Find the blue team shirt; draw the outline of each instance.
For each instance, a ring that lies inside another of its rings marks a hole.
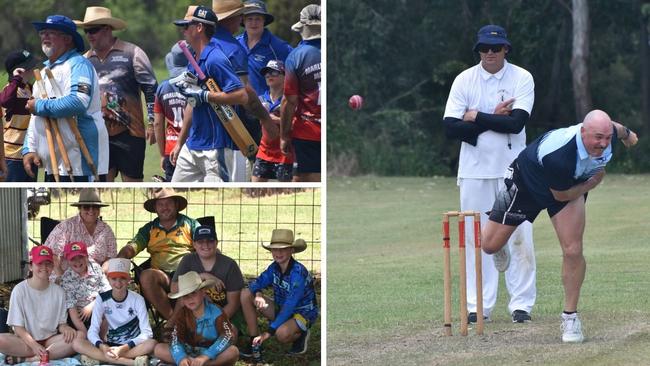
[[[187,142],[186,143],[190,150],[209,150],[227,148],[233,148],[234,144],[211,106],[207,103],[203,103],[198,107],[193,109],[192,120],[192,124]],[[203,50],[198,61],[199,66],[206,75],[207,78],[213,78],[222,90],[227,93],[244,87],[233,69],[226,56],[217,45],[216,39],[212,38]],[[190,63],[188,70],[196,75],[196,72]]]
[[[315,291],[312,277],[304,266],[300,263],[291,258],[289,264],[285,273],[282,273],[280,266],[277,262],[273,262],[258,278],[249,284],[249,289],[253,294],[269,286],[273,286],[275,303],[280,306],[280,310],[275,319],[269,326],[273,332],[296,313],[300,314],[311,323],[315,321],[318,315],[318,310]]]
[[[248,34],[245,32],[238,36],[237,39],[246,52],[248,65],[249,82],[259,96],[265,93],[268,89],[265,78],[261,73],[261,69],[266,66],[270,60],[279,60],[284,62],[289,54],[293,49],[289,43],[272,34],[266,27],[259,42],[251,49],[248,48]]]
[[[580,132],[582,123],[570,127],[553,130],[541,136],[526,147],[520,154],[516,160],[520,173],[521,178],[535,200],[543,207],[548,207],[557,203],[550,190],[564,191],[575,185],[585,181],[604,168],[611,159],[613,147],[617,139],[616,129],[613,127],[613,135],[611,144],[607,147],[601,156],[594,158],[589,156],[582,140]]]

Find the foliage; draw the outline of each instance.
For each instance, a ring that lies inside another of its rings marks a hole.
[[[477,31],[483,24],[503,24],[514,47],[508,61],[530,70],[536,82],[536,102],[527,130],[529,142],[542,132],[576,123],[569,63],[571,56],[571,12],[562,2],[555,0],[528,2],[517,0],[480,1],[476,0],[416,2],[410,1],[354,1],[333,0],[328,2],[328,87],[327,117],[328,129],[328,169],[333,172],[347,171],[335,165],[358,161],[358,174],[415,175],[455,174],[460,142],[445,139],[441,122],[451,83],[459,72],[477,63],[479,57],[471,52]],[[650,130],[650,122],[641,112],[643,103],[641,91],[641,22],[647,25],[648,5],[633,1],[590,1],[591,34],[589,67],[594,108],[604,109],[615,119],[639,131]],[[640,145],[622,159],[615,158],[613,169],[638,172],[647,171],[642,162],[648,148],[642,136]],[[361,111],[353,111],[347,107],[347,99],[354,94],[363,95],[365,103]]]

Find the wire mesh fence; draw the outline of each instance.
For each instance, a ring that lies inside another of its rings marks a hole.
[[[293,230],[296,238],[303,238],[308,244],[308,249],[293,256],[315,274],[321,274],[321,193],[319,188],[303,188],[281,189],[267,188],[179,189],[175,191],[187,199],[188,205],[182,213],[192,218],[213,216],[219,241],[218,246],[222,253],[236,260],[245,276],[255,276],[265,269],[272,261],[271,253],[261,247],[261,242],[270,240],[273,228],[285,228]],[[111,227],[117,240],[118,250],[132,239],[140,228],[157,216],[145,210],[143,204],[151,195],[153,188],[99,188],[102,202],[110,205],[101,209],[101,219]],[[39,206],[37,212],[32,210],[28,224],[28,235],[37,242],[41,242],[40,219],[45,216],[59,221],[78,215],[78,208],[69,205],[78,201],[79,189],[59,189],[49,189],[49,204]],[[136,261],[145,261],[149,255],[144,251],[136,256]]]

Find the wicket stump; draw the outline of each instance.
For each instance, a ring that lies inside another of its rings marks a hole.
[[[452,325],[451,276],[450,249],[450,240],[449,217],[458,217],[459,265],[459,281],[460,313],[460,334],[464,336],[468,335],[468,323],[467,302],[466,283],[465,226],[465,217],[470,216],[474,218],[474,242],[476,282],[477,312],[477,319],[476,334],[482,335],[484,323],[483,314],[482,279],[482,269],[480,227],[480,213],[475,211],[449,211],[443,214],[443,238],[444,260],[444,323],[445,335],[452,336],[451,325]]]

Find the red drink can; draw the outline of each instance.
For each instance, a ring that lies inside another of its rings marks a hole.
[[[45,351],[45,353],[41,354],[40,359],[40,364],[38,365],[49,365],[49,351]]]

